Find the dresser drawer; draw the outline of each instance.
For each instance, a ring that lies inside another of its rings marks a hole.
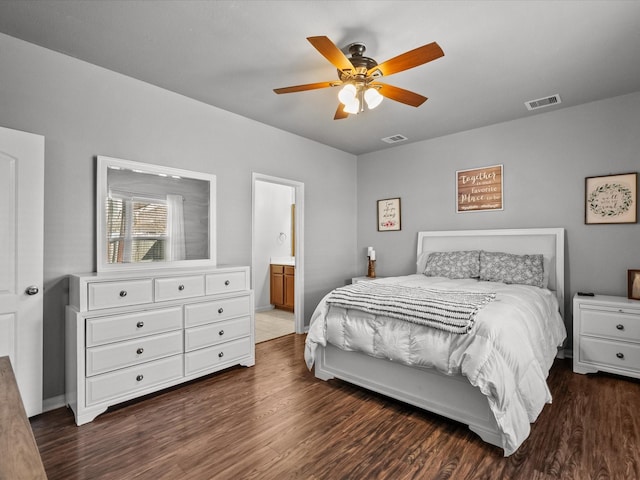
[[[581,362],[596,364],[640,372],[640,345],[597,339],[583,336],[580,340],[580,349],[579,354]]]
[[[106,308],[130,306],[153,302],[153,284],[151,279],[143,279],[139,280],[129,280],[113,282],[88,283],[88,309],[93,310]]]
[[[143,337],[131,340],[94,347],[86,349],[86,375],[91,376],[102,373],[182,353],[183,349],[183,331],[174,331],[173,332]]]
[[[185,375],[189,375],[203,370],[214,369],[225,364],[231,364],[236,360],[240,358],[251,354],[251,345],[250,338],[242,338],[242,339],[231,341],[214,346],[193,351],[185,354]]]
[[[183,374],[183,355],[178,355],[142,364],[86,379],[86,401],[88,405],[121,397],[156,386],[169,381],[181,378]]]
[[[223,299],[216,301],[185,305],[185,327],[191,327],[241,316],[245,316],[250,314],[250,297],[246,294],[245,296]]]
[[[89,318],[86,321],[86,343],[88,347],[150,335],[175,330],[182,329],[183,325],[182,314],[182,307],[178,306],[164,309],[149,310],[119,315]]]
[[[206,294],[209,295],[230,292],[239,291],[247,289],[247,275],[246,271],[236,271],[232,272],[229,272],[206,274]]]
[[[243,337],[247,337],[251,335],[250,326],[250,317],[242,317],[230,320],[213,323],[197,327],[191,328],[185,330],[185,351],[190,351],[205,347],[214,345],[238,338]]]
[[[640,342],[640,315],[635,315],[608,310],[586,309],[581,309],[581,316],[580,333],[595,336],[601,336],[628,341],[633,341]]]
[[[195,276],[172,277],[164,278],[155,278],[155,301],[161,301],[174,300],[178,299],[195,297],[204,295],[204,275],[197,275]]]

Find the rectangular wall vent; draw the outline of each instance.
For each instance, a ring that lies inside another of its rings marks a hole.
[[[525,102],[525,104],[528,110],[535,110],[537,109],[555,105],[561,103],[561,100],[559,94],[556,94],[551,96],[529,101]]]
[[[404,141],[406,141],[408,138],[400,134],[396,134],[388,137],[382,138],[382,142],[383,141],[387,143],[396,143]]]

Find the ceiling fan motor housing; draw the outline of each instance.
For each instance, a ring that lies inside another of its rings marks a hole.
[[[344,49],[347,49],[351,55],[349,59],[355,70],[355,73],[338,70],[338,75],[341,81],[345,82],[351,80],[361,81],[364,82],[367,76],[367,71],[377,66],[379,64],[373,59],[363,55],[366,50],[366,46],[361,42],[356,42],[349,45]]]

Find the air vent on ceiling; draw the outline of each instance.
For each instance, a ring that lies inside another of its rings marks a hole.
[[[391,136],[383,138],[381,140],[387,143],[396,143],[404,141],[406,141],[408,138],[400,134],[396,134]]]
[[[535,110],[537,109],[555,105],[561,103],[561,100],[559,94],[556,94],[551,96],[529,101],[525,102],[525,104],[528,110]]]

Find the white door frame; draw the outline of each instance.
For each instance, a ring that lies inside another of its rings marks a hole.
[[[252,172],[252,263],[251,288],[255,289],[255,270],[256,260],[255,237],[255,186],[257,181],[289,186],[295,188],[295,258],[294,301],[295,333],[301,334],[305,332],[304,325],[304,184],[300,182],[288,179]]]

